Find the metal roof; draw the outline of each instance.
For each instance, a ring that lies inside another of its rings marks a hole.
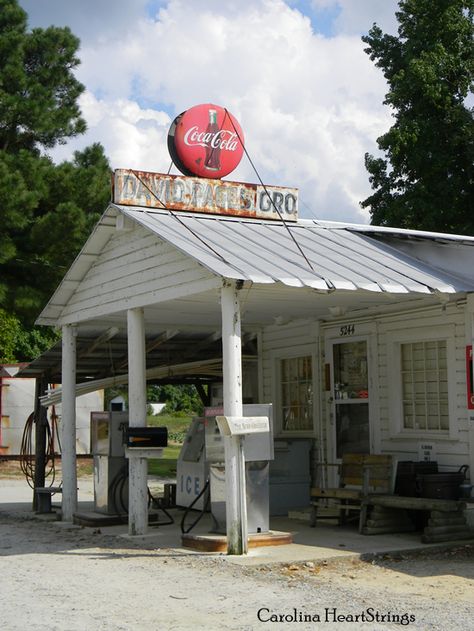
[[[225,278],[239,279],[259,284],[281,283],[293,287],[307,287],[323,291],[346,290],[362,290],[376,292],[429,294],[434,292],[453,293],[474,290],[474,279],[451,273],[426,263],[397,249],[396,242],[387,243],[372,237],[373,227],[303,220],[290,224],[281,222],[152,210],[144,208],[112,205],[116,209],[190,256],[214,273]],[[393,231],[389,229],[384,232],[393,236],[400,235],[432,240],[436,234],[413,231]],[[449,235],[436,235],[436,238],[449,237],[448,241],[461,241],[474,247],[474,239]]]
[[[262,326],[300,319],[334,320],[333,307],[341,313],[391,312],[404,306],[414,308],[444,303],[449,294],[455,299],[474,289],[474,238],[340,223],[303,220],[287,225],[281,222],[111,205],[101,219],[38,320],[42,324],[56,324],[64,308],[115,232],[119,220],[142,225],[149,231],[191,257],[218,277],[243,280],[248,285],[243,313],[245,355],[256,355],[254,335]],[[207,293],[170,302],[164,310],[161,305],[149,304],[145,312],[147,327],[147,365],[156,380],[164,380],[160,368],[172,365],[179,368],[181,379],[197,381],[215,377],[213,360],[220,356],[220,309],[214,289]],[[124,311],[78,322],[78,382],[124,374],[127,363],[126,315]],[[51,382],[59,382],[61,377],[61,350],[59,343],[21,371],[23,377],[47,373]],[[167,380],[179,375],[166,373]]]

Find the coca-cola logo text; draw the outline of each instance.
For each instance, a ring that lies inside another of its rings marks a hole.
[[[213,148],[218,148],[230,151],[236,151],[238,147],[238,138],[236,133],[233,133],[226,130],[220,130],[214,133],[203,131],[205,132],[200,131],[198,126],[194,126],[187,131],[184,137],[184,143],[189,146],[200,146],[205,147],[209,145]]]
[[[225,108],[212,104],[204,104],[193,107],[176,117],[171,126],[168,136],[168,146],[173,162],[183,174],[215,179],[219,179],[228,174],[236,168],[242,157],[244,150],[242,129],[233,115]]]

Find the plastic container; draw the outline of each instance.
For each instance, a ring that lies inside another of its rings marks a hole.
[[[458,472],[450,472],[431,474],[420,474],[416,476],[416,481],[419,488],[419,493],[421,497],[437,499],[449,499],[456,500],[460,498],[461,494],[461,487],[465,480],[465,474],[468,467],[464,464]]]

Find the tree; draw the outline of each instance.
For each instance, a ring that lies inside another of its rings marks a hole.
[[[79,63],[76,53],[80,43],[68,28],[50,27],[46,29],[37,28],[27,33],[27,15],[18,5],[17,0],[0,0],[0,150],[16,154],[22,149],[36,151],[38,146],[52,147],[70,137],[84,132],[86,127],[76,100],[85,89],[74,76],[73,71]]]
[[[166,385],[157,385],[149,386],[147,390],[147,400],[150,402],[160,402],[166,404],[164,412],[174,414],[178,413],[193,414],[201,414],[203,409],[203,404],[194,386],[185,384],[181,385],[176,385],[168,384]]]
[[[47,154],[48,150],[74,136],[84,132],[86,127],[79,108],[78,99],[84,89],[73,74],[79,62],[77,54],[79,41],[68,28],[27,29],[27,16],[15,0],[0,0],[0,189],[2,230],[0,236],[0,306],[19,321],[21,332],[17,349],[23,349],[15,359],[32,359],[30,353],[36,354],[42,347],[40,330],[31,328],[36,317],[72,262],[109,199],[110,167],[100,144],[95,144],[75,154],[73,161],[55,165]],[[45,343],[50,341],[50,335],[45,333]]]
[[[376,139],[384,158],[366,154],[365,161],[374,193],[361,203],[361,207],[370,209],[372,223],[376,224],[464,234],[474,234],[473,194],[474,134],[473,112],[467,107],[466,98],[471,90],[474,73],[473,22],[474,0],[401,0],[396,15],[399,23],[398,37],[384,34],[376,24],[362,40],[369,45],[365,50],[383,72],[390,88],[383,103],[392,108],[395,123],[388,132]]]

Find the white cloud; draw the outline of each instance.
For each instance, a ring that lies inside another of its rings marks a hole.
[[[165,110],[176,114],[198,103],[213,102],[226,106],[239,120],[244,130],[248,151],[266,183],[299,187],[302,201],[319,217],[367,222],[357,203],[371,192],[363,162],[364,152],[375,150],[375,139],[390,126],[389,112],[381,105],[386,88],[383,78],[364,53],[360,36],[342,34],[329,39],[313,32],[310,19],[281,0],[245,0],[240,2],[209,0],[169,0],[153,20],[138,10],[145,1],[133,0],[135,12],[127,11],[123,20],[84,39],[81,52],[82,64],[77,76],[88,88],[80,103],[89,127],[88,135],[73,142],[73,149],[97,140],[103,143],[113,166],[166,171],[170,161],[166,146],[166,136],[170,120]],[[256,182],[256,175],[245,158],[230,178]],[[120,12],[115,8],[113,21]],[[309,214],[302,205],[302,214]],[[62,147],[60,157],[66,156]]]
[[[375,21],[381,27],[384,32],[397,33],[397,23],[395,15],[398,5],[398,0],[312,0],[311,4],[316,9],[332,9],[339,10],[339,13],[335,20],[334,28],[334,32],[338,34],[356,34],[367,33]]]

